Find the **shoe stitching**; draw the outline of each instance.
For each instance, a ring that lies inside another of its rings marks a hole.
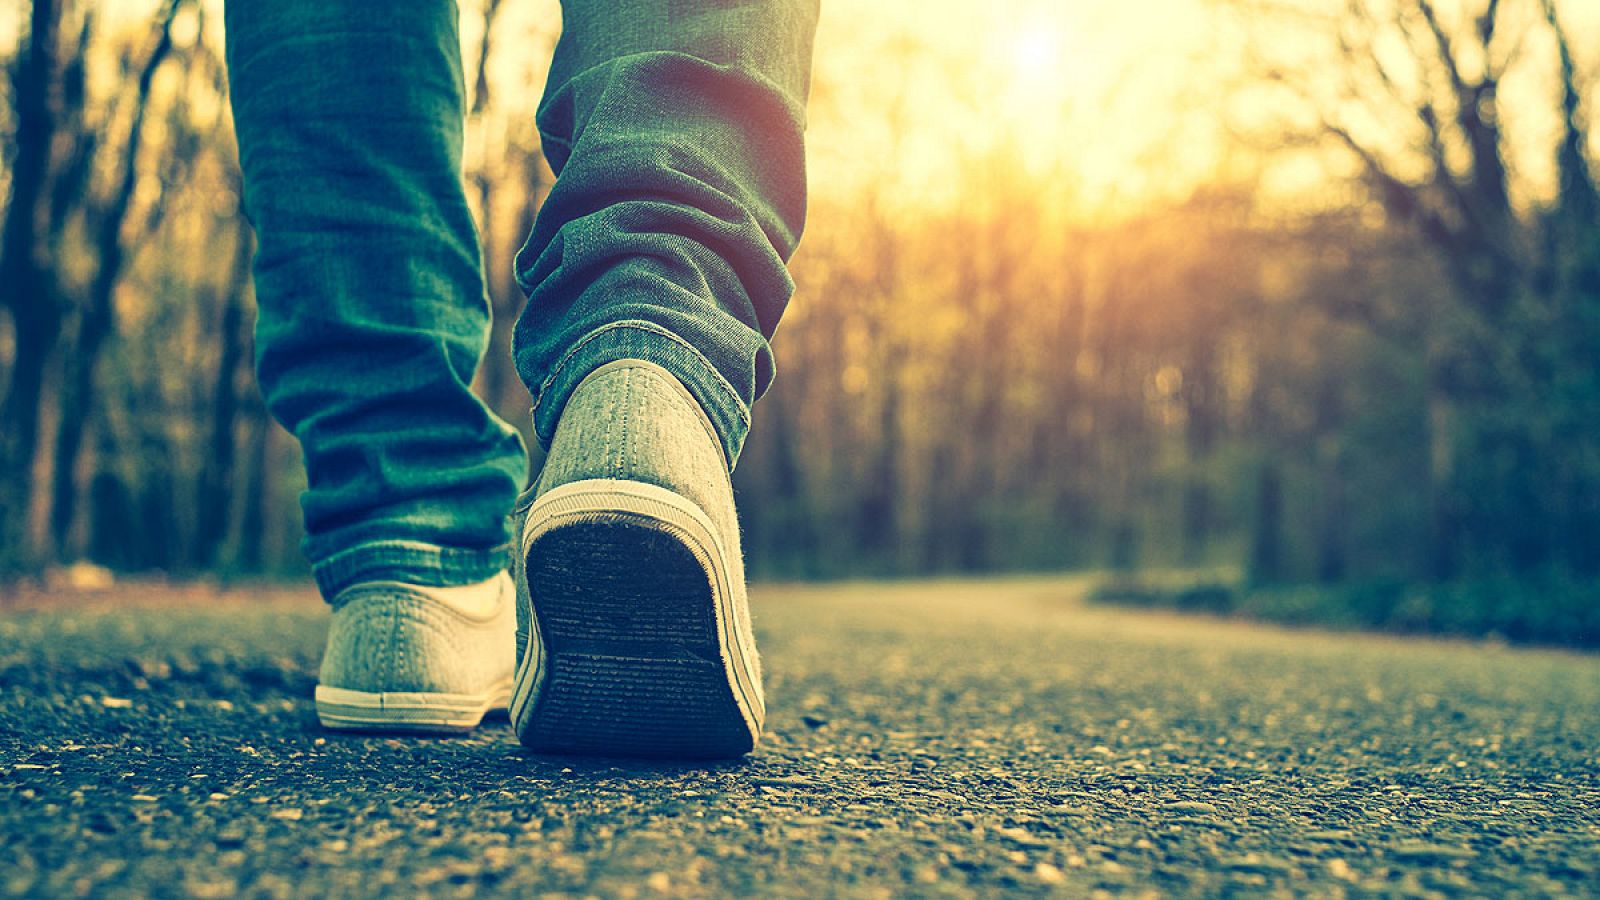
[[[629,421],[628,414],[633,404],[633,395],[632,368],[624,368],[622,372],[623,380],[621,391],[622,400],[619,412],[619,434],[616,457],[614,467],[616,477],[621,478],[626,477],[628,462],[627,457]]]

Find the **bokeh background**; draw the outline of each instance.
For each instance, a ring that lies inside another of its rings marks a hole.
[[[1600,4],[1584,0],[1145,0],[1136,4],[882,0],[825,3],[810,111],[811,222],[793,269],[799,289],[775,341],[780,369],[736,474],[752,573],[772,579],[1094,569],[1113,572],[1102,599],[1315,621],[1600,644],[1600,422]],[[0,582],[80,563],[178,577],[300,577],[297,447],[266,415],[251,378],[251,229],[243,219],[223,66],[221,6],[212,0],[31,0],[0,13],[3,252],[0,268]],[[510,264],[551,182],[532,119],[560,21],[552,0],[467,0],[460,11],[470,102],[465,182],[479,220],[497,325],[477,387],[506,418],[527,430],[527,399],[505,349],[520,300]]]

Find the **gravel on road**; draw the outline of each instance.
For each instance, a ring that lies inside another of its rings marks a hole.
[[[1600,895],[1600,657],[1484,644],[1298,631],[1084,606],[1084,580],[1026,579],[755,588],[753,605],[768,678],[769,734],[748,760],[706,767],[536,757],[518,745],[501,717],[467,738],[400,739],[327,733],[317,726],[310,698],[328,613],[309,593],[274,589],[136,585],[91,595],[14,597],[0,608],[0,896],[230,896],[563,894],[576,896],[1053,893],[1213,894]]]

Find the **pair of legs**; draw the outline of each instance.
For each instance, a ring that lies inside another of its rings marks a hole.
[[[226,6],[227,58],[248,213],[257,229],[257,372],[269,409],[302,443],[309,485],[303,497],[307,554],[320,590],[334,603],[376,585],[447,588],[485,583],[527,557],[507,523],[527,470],[521,440],[468,389],[487,344],[488,316],[478,242],[460,179],[464,87],[454,0],[432,0],[377,8],[351,0],[232,1]],[[532,396],[535,432],[548,448],[562,430],[589,433],[565,414],[579,384],[609,363],[632,359],[670,377],[704,414],[726,470],[732,468],[749,424],[749,409],[774,375],[769,340],[793,288],[785,267],[804,220],[803,120],[816,11],[813,0],[565,0],[563,28],[537,118],[544,151],[558,177],[515,264],[529,301],[514,330],[514,364]],[[637,415],[670,407],[607,389],[588,417],[606,416],[604,403],[644,403]],[[568,450],[567,469],[592,475],[582,455],[608,451],[579,441]],[[668,457],[648,465],[673,471],[674,442],[627,451]],[[637,442],[637,430],[587,440]]]

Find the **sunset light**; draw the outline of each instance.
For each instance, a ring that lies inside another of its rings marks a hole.
[[[1221,133],[1211,109],[1218,97],[1198,87],[1220,81],[1238,62],[1205,52],[1217,25],[1214,10],[1206,0],[1153,0],[1136,7],[998,0],[979,9],[965,3],[886,0],[882,3],[826,6],[819,34],[810,135],[813,183],[820,194],[858,192],[864,181],[882,182],[882,152],[892,147],[896,158],[889,175],[902,185],[895,202],[941,205],[952,201],[950,181],[941,175],[974,155],[1010,157],[1047,195],[1058,196],[1067,214],[1124,216],[1149,199],[1180,194],[1215,170]],[[863,104],[891,112],[885,118],[862,117]]]
[[[1580,896],[1600,880],[1600,0],[105,0],[17,0],[0,13],[0,802],[0,883],[10,896],[698,897],[1383,895]]]
[[[1017,74],[1025,78],[1060,78],[1063,74],[1059,68],[1061,54],[1058,37],[1049,30],[1031,30],[1017,37],[1013,45],[1012,61]]]

